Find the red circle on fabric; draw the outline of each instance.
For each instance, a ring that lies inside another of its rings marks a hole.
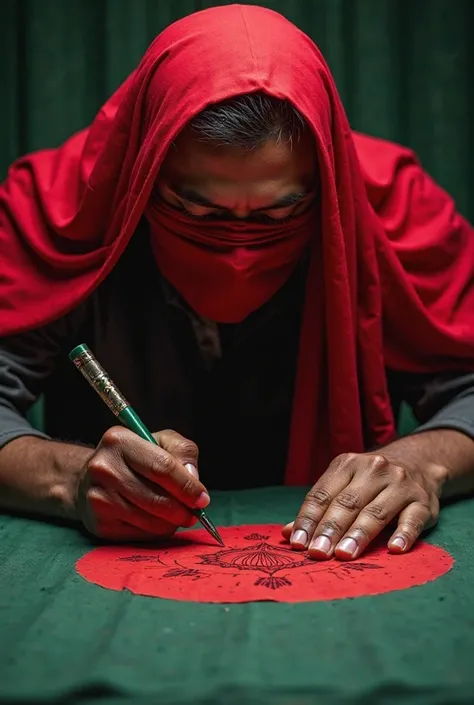
[[[76,564],[77,572],[88,581],[112,590],[126,590],[139,595],[194,602],[233,603],[256,601],[301,602],[331,600],[381,594],[421,585],[442,576],[452,568],[454,560],[443,548],[420,541],[410,552],[404,555],[388,554],[385,542],[367,552],[358,560],[349,562],[331,560],[322,562],[309,559],[306,553],[294,552],[281,537],[281,525],[265,525],[220,526],[219,531],[225,543],[225,548],[216,545],[205,530],[179,532],[170,544],[159,547],[100,547],[83,556]]]

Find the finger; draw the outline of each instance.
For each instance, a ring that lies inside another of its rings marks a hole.
[[[384,459],[377,456],[368,456],[353,454],[347,454],[334,460],[328,470],[308,494],[295,523],[290,541],[294,548],[306,548],[308,541],[312,543],[313,557],[326,558],[330,556],[338,540],[348,528],[363,506],[374,498],[387,485],[387,475],[383,469],[387,463]],[[362,468],[363,474],[354,485],[351,484],[355,476],[360,474]]]
[[[159,445],[174,457],[197,478],[199,477],[198,470],[198,459],[199,453],[198,446],[192,441],[184,437],[175,431],[166,429],[153,434]]]
[[[126,499],[134,506],[153,516],[166,521],[174,526],[189,527],[193,526],[197,521],[197,519],[190,509],[173,497],[167,492],[145,478],[140,478],[127,469],[128,473],[127,479],[122,482],[118,491],[120,495]]]
[[[335,557],[341,560],[349,560],[359,557],[367,547],[394,518],[414,499],[410,496],[408,498],[391,486],[385,489],[370,502],[364,505],[335,547],[334,553]]]
[[[173,535],[177,529],[176,525],[146,512],[131,503],[125,498],[114,492],[107,492],[100,488],[92,487],[87,494],[87,498],[94,520],[94,529],[92,533],[105,538],[109,538],[113,536],[126,536],[125,525],[129,526],[129,537],[133,533],[134,537],[145,534],[151,535],[155,537],[168,537]]]
[[[318,524],[334,497],[345,488],[351,479],[351,475],[342,469],[339,474],[330,472],[331,466],[328,470],[308,493],[293,525],[290,541],[292,548],[299,550],[305,549],[313,535]]]
[[[108,462],[108,456],[112,453],[120,467],[126,465],[142,477],[164,489],[182,503],[191,508],[204,508],[209,504],[210,498],[203,484],[190,473],[182,464],[167,451],[139,437],[127,429],[120,427],[113,427],[106,432],[102,438],[98,451],[89,462],[89,467],[95,467]]]
[[[401,512],[396,530],[392,535],[387,544],[390,552],[397,553],[404,553],[410,550],[424,529],[431,523],[436,521],[429,506],[420,502],[413,502]]]
[[[295,521],[292,521],[284,526],[281,531],[283,537],[287,540],[289,540],[294,526]]]
[[[326,559],[332,556],[341,539],[361,515],[365,517],[365,512],[369,511],[382,511],[375,500],[380,493],[381,483],[368,479],[368,475],[364,473],[360,478],[351,482],[331,503],[316,529],[309,546],[309,556],[316,559]]]
[[[389,464],[384,458],[377,456],[358,455],[351,459],[353,466],[353,480],[334,498],[321,519],[314,533],[309,546],[309,554],[311,558],[323,560],[329,558],[333,555],[336,546],[344,535],[350,528],[363,509],[372,502],[386,488],[389,481],[387,470]]]
[[[198,521],[190,509],[173,497],[169,493],[147,479],[136,474],[123,463],[114,473],[109,473],[103,488],[113,497],[122,497],[132,505],[146,512],[175,526],[190,527]],[[93,463],[90,474],[94,485],[96,463]]]

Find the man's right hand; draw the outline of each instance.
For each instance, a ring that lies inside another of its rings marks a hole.
[[[197,520],[191,510],[195,508],[205,508],[210,500],[205,487],[199,480],[197,470],[198,450],[195,444],[173,431],[167,430],[154,434],[159,446],[142,439],[131,431],[122,427],[113,427],[106,431],[95,451],[87,460],[78,479],[75,503],[77,515],[91,534],[110,540],[149,540],[172,536],[178,527],[191,527]]]

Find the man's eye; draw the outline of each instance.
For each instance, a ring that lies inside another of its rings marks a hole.
[[[180,206],[186,213],[195,217],[203,217],[217,215],[221,212],[216,209],[203,206],[189,202],[184,200],[179,200]]]
[[[295,209],[295,206],[291,206],[282,208],[274,209],[263,214],[271,219],[276,220],[284,219],[290,217],[293,213]]]
[[[267,211],[257,212],[249,215],[248,220],[256,222],[269,223],[286,220],[297,214],[301,208],[301,203]],[[187,201],[184,199],[179,199],[179,206],[183,212],[192,217],[199,218],[217,219],[225,217],[229,219],[233,218],[232,214],[215,208],[212,208]]]

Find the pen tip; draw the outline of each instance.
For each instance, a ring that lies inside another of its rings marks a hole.
[[[220,546],[225,547],[225,545],[220,535],[215,527],[213,526],[212,534],[215,539],[219,544]]]
[[[200,520],[203,525],[207,530],[222,547],[226,547],[216,528],[204,511],[200,512]]]

